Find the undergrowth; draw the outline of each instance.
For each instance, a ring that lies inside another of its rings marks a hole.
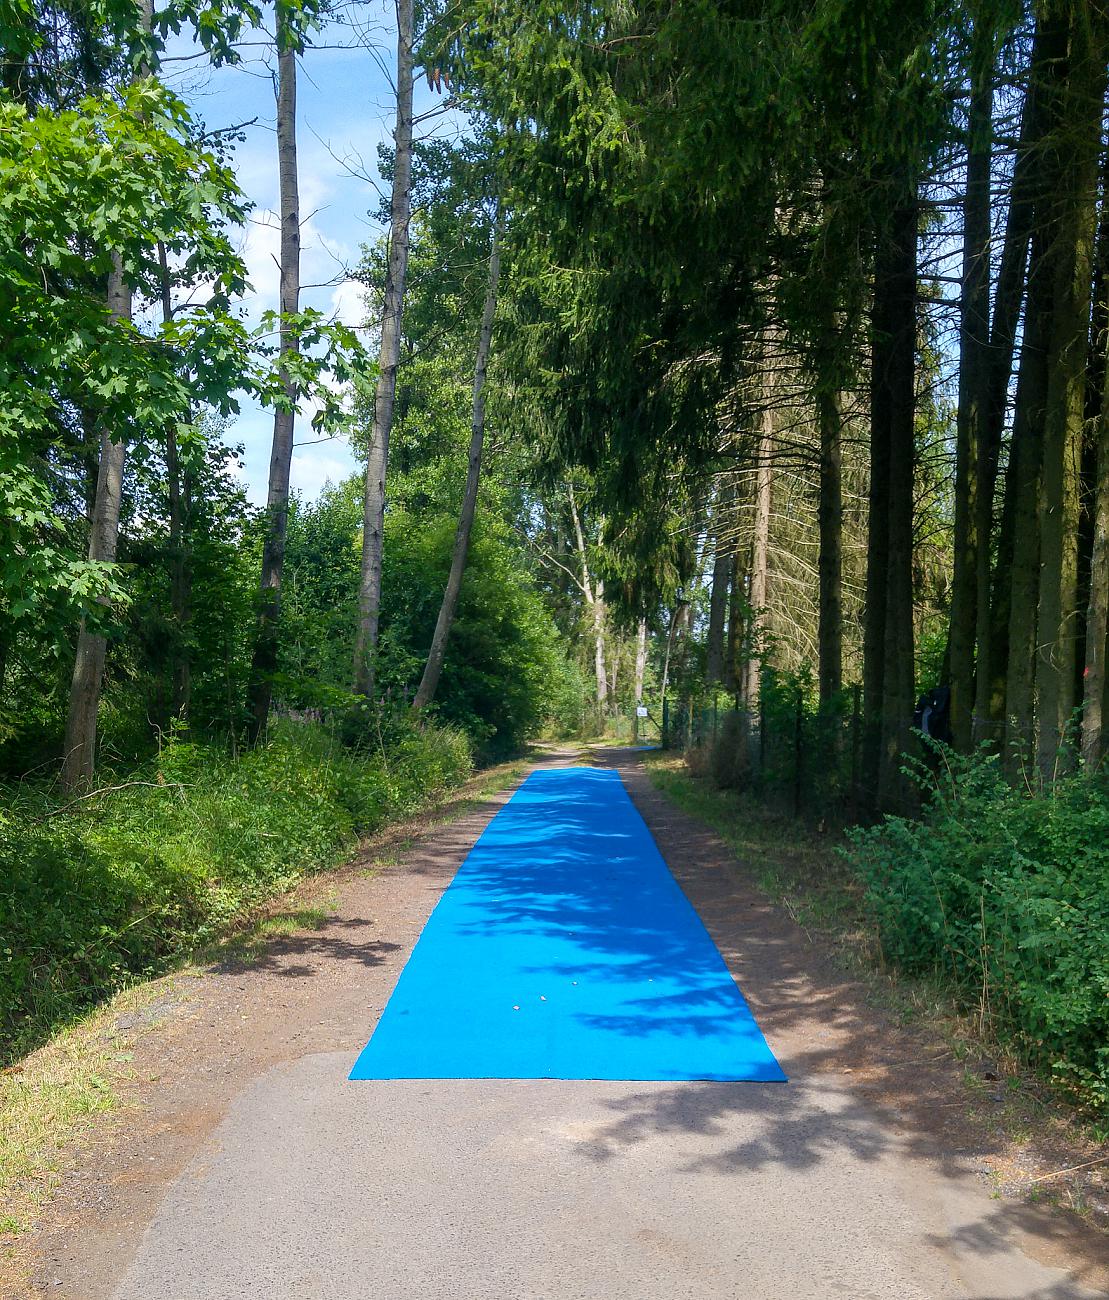
[[[867,908],[889,961],[903,970],[942,977],[960,1005],[975,1016],[983,1036],[1010,1047],[1076,1097],[1103,1128],[1109,1124],[1109,785],[1104,776],[1072,774],[1041,793],[1012,787],[991,757],[961,758],[946,752],[939,774],[920,773],[930,795],[920,819],[888,818],[879,826],[851,831],[847,863],[866,887]]]
[[[234,758],[217,744],[174,741],[152,763],[88,797],[69,802],[49,788],[32,785],[0,786],[0,1062],[15,1060],[47,1039],[52,1031],[130,981],[158,973],[182,955],[214,939],[243,913],[306,874],[333,865],[363,836],[424,806],[471,775],[470,743],[457,729],[415,725],[396,728],[383,744],[367,751],[344,746],[318,725],[284,723],[266,746]]]

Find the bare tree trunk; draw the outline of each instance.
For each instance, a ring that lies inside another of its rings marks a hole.
[[[879,374],[889,390],[889,466],[886,599],[882,709],[882,748],[878,790],[881,806],[905,810],[912,802],[901,771],[902,755],[909,747],[915,699],[915,683],[913,601],[913,520],[914,516],[917,203],[915,192],[909,192],[894,212],[884,275],[879,285],[884,302],[882,314],[885,337]]]
[[[390,234],[374,414],[365,481],[363,539],[359,601],[359,616],[354,655],[354,689],[359,695],[372,696],[380,614],[386,477],[396,384],[408,258],[412,168],[414,23],[413,0],[397,0],[398,33],[397,50],[397,105]]]
[[[594,586],[589,573],[585,541],[572,483],[569,487],[569,500],[582,574],[582,588],[591,615],[593,627],[595,675],[596,681],[596,699],[598,707],[603,711],[607,708],[608,690],[605,659],[603,583],[599,581]]]
[[[289,491],[295,419],[296,388],[285,368],[285,359],[299,350],[296,331],[282,319],[279,350],[282,382],[288,409],[275,411],[267,499],[267,532],[263,552],[260,590],[261,596],[248,692],[249,743],[256,744],[266,732],[272,697],[272,684],[278,661],[281,586],[289,510]],[[284,24],[279,25],[277,132],[280,202],[280,309],[282,316],[297,312],[299,305],[301,244],[296,135],[296,49],[281,47],[292,39]]]
[[[723,682],[725,663],[725,629],[728,600],[728,591],[734,543],[727,535],[731,523],[728,512],[732,496],[730,484],[719,491],[716,508],[714,565],[712,574],[707,645],[706,680],[710,685]]]
[[[1041,551],[1036,678],[1038,713],[1037,759],[1041,775],[1047,781],[1070,762],[1064,747],[1075,701],[1078,560],[1079,468],[1083,430],[1098,166],[1106,79],[1105,60],[1109,19],[1092,4],[1088,13],[1079,11],[1072,16],[1070,64],[1061,122],[1064,131],[1054,228],[1054,288],[1044,427],[1044,453],[1040,492]]]
[[[822,387],[817,393],[821,446],[818,510],[819,545],[818,570],[818,622],[819,698],[821,705],[828,705],[842,689],[842,532],[843,512],[842,489],[842,415],[839,392]]]
[[[473,384],[471,435],[467,478],[463,502],[455,538],[450,571],[425,668],[413,702],[414,709],[426,707],[435,697],[463,579],[478,496],[485,426],[485,382],[497,300],[500,266],[501,217],[498,206],[492,238],[488,278],[478,342]]]
[[[641,618],[638,623],[635,664],[634,692],[636,712],[634,726],[634,736],[637,742],[639,738],[640,722],[638,710],[642,703],[647,654],[647,627],[645,618]]]
[[[95,766],[99,702],[106,659],[106,638],[88,629],[86,619],[81,620],[71,684],[61,779],[63,790],[74,791],[91,782]],[[92,562],[111,563],[116,560],[126,448],[124,440],[114,441],[106,426],[101,436],[98,476],[91,522],[88,557]],[[132,318],[132,291],[125,279],[121,259],[114,254],[107,292],[109,310],[115,321],[129,326]]]
[[[949,669],[953,742],[961,750],[969,749],[972,737],[980,558],[985,557],[985,573],[988,581],[989,528],[992,517],[992,499],[981,509],[987,489],[988,461],[985,424],[989,388],[991,172],[994,51],[996,42],[994,24],[977,7],[970,53],[970,100],[967,148],[967,180],[963,205],[964,231],[961,304],[959,386],[955,495],[954,564],[949,635]]]
[[[732,557],[725,663],[725,685],[735,696],[737,707],[743,690],[743,676],[741,663],[743,632],[746,619],[746,599],[744,577],[740,554],[737,547]]]
[[[757,454],[754,526],[751,557],[749,602],[751,611],[748,657],[745,667],[745,694],[748,710],[758,709],[768,585],[770,516],[772,503],[774,434],[773,394],[775,385],[772,371],[768,369],[765,375],[761,432]],[[767,347],[764,351],[764,365],[772,367],[776,359]]]

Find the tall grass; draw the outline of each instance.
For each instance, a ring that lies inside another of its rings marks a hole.
[[[469,743],[461,732],[443,727],[406,727],[371,756],[342,746],[318,725],[284,724],[265,747],[233,759],[219,745],[172,742],[153,763],[92,796],[69,803],[48,789],[27,785],[0,787],[0,1061],[14,1059],[43,1042],[52,1030],[133,979],[157,973],[185,952],[214,938],[239,915],[306,874],[334,864],[366,833],[418,809],[465,779],[473,769]]]

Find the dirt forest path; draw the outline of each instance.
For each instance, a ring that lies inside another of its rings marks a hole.
[[[853,1297],[1079,1300],[1109,1293],[1107,1240],[1064,1214],[996,1198],[981,1173],[981,1142],[959,1126],[949,1061],[927,1059],[913,1035],[886,1022],[784,913],[768,903],[720,841],[655,792],[634,751],[611,751],[599,760],[615,764],[672,871],[706,924],[789,1079],[789,1084],[480,1080],[348,1082],[347,1077],[435,904],[473,843],[510,794],[508,790],[414,843],[380,872],[356,864],[331,882],[333,911],[324,925],[273,939],[260,955],[167,980],[135,1045],[135,1092],[125,1122],[110,1124],[67,1179],[50,1222],[27,1244],[39,1255],[30,1293],[90,1300],[369,1300],[706,1300]],[[546,756],[544,766],[579,761],[566,750]]]

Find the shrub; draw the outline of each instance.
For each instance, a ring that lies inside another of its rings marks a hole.
[[[867,885],[867,899],[889,959],[906,970],[942,974],[952,983],[964,1006],[976,1010],[988,1031],[1011,1043],[1103,1115],[1109,1115],[1109,790],[1103,778],[1081,774],[1061,780],[1047,793],[1031,794],[1010,787],[991,758],[958,759],[945,753],[947,764],[940,776],[928,778],[930,799],[919,822],[889,817],[881,826],[853,831],[848,858]]]
[[[334,864],[359,836],[414,811],[467,777],[472,769],[469,743],[457,729],[410,724],[395,726],[391,745],[373,755],[345,749],[318,726],[283,724],[269,744],[235,759],[216,745],[175,742],[131,781],[147,781],[85,800],[68,809],[48,792],[27,787],[0,789],[0,1053],[11,1058],[37,1044],[59,1021],[88,1007],[131,979],[154,973],[190,949],[213,938],[237,916],[305,874]]]

